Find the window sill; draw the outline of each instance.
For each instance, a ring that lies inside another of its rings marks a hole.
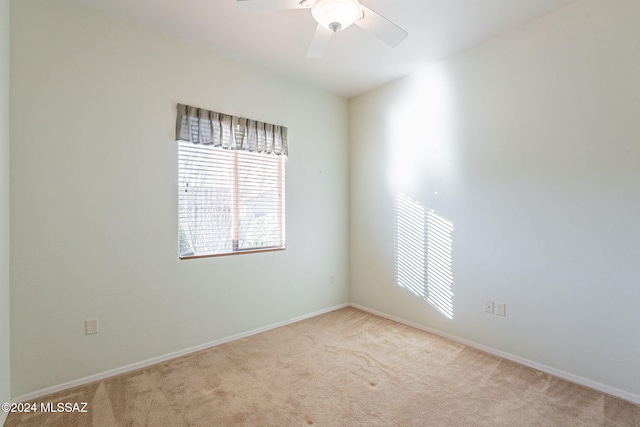
[[[270,248],[264,248],[244,250],[235,251],[235,252],[217,254],[203,255],[191,255],[179,256],[179,260],[184,260],[205,258],[218,257],[238,255],[256,253],[273,252],[286,250],[286,247],[279,247],[277,248],[274,247]]]

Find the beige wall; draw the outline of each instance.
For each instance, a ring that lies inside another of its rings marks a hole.
[[[347,302],[347,224],[348,194],[347,101],[228,60],[184,42],[67,1],[20,0],[12,2],[12,79],[11,224],[12,238],[12,397],[216,340]],[[177,153],[174,137],[175,105],[179,102],[284,125],[289,127],[290,156],[287,162],[287,251],[180,261],[177,254]],[[84,336],[84,319],[99,317],[100,333]],[[336,276],[336,283],[329,284],[330,273]]]
[[[10,17],[8,0],[0,0],[0,403],[8,401],[10,394],[10,332],[9,301],[10,279],[9,269],[10,259],[10,247],[9,240],[10,228],[9,217],[10,213],[9,206],[9,73],[10,66],[9,61],[9,25]],[[0,422],[3,416],[0,412]]]
[[[611,388],[640,401],[638,325],[640,321],[640,228],[637,221],[640,210],[640,83],[640,2],[633,0],[600,1],[590,0],[576,3],[419,72],[351,101],[350,293],[352,301],[500,351],[505,352]],[[396,286],[394,252],[394,203],[399,192],[453,223],[453,319],[449,319],[415,292]],[[507,303],[506,318],[484,313],[484,299]]]

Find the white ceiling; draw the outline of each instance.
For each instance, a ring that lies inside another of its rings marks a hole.
[[[295,10],[251,10],[236,4],[236,0],[77,0],[87,5],[201,45],[228,57],[257,66],[275,73],[348,98],[358,95],[438,61],[496,35],[578,0],[360,0],[362,3],[408,31],[409,35],[397,48],[391,48],[360,28],[352,26],[336,34],[322,59],[306,59],[306,54],[316,26],[309,9]]]

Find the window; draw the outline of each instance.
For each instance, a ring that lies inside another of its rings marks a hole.
[[[285,249],[285,155],[279,155],[274,151],[286,152],[281,149],[268,151],[269,142],[280,141],[279,148],[285,140],[280,135],[274,137],[273,126],[267,127],[261,124],[229,116],[217,115],[212,122],[210,111],[204,121],[202,114],[181,115],[179,106],[177,137],[178,141],[178,162],[179,258],[186,258]],[[264,152],[239,149],[248,145],[266,147]],[[261,129],[262,136],[255,129]],[[242,145],[237,144],[238,140],[242,140]],[[202,131],[203,121],[206,128]]]

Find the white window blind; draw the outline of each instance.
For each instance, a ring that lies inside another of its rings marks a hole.
[[[236,150],[229,150],[209,145],[203,145],[179,141],[179,245],[181,258],[226,254],[250,250],[281,249],[285,248],[284,157]]]
[[[186,258],[280,249],[285,249],[285,176],[286,128],[179,105],[177,122],[179,206],[179,257]]]

